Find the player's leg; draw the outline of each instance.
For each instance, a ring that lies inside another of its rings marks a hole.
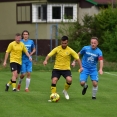
[[[13,91],[16,91],[16,79],[18,76],[17,70],[13,71],[12,72],[12,83]]]
[[[61,75],[60,74],[60,70],[53,69],[52,71],[51,84],[51,93],[56,93],[56,86],[57,82],[59,79]],[[51,102],[51,100],[47,100],[50,102]]]
[[[9,87],[9,84],[12,84],[13,90],[14,91],[16,91],[16,80],[18,76],[19,67],[22,66],[17,63],[13,63],[15,62],[11,63],[10,64],[10,65],[12,73],[12,78],[10,83],[9,81],[6,85],[6,87],[5,91],[8,91]]]
[[[52,74],[52,78],[51,89],[51,93],[56,93],[56,86],[58,79],[59,81],[60,75],[60,70],[53,69]]]
[[[29,87],[31,78],[32,66],[32,62],[27,62],[26,69],[27,73],[26,84],[25,91],[28,92],[29,92]]]
[[[9,87],[12,83],[12,78],[6,85],[5,91],[8,91],[9,89]]]
[[[93,71],[91,75],[90,76],[90,77],[92,81],[93,88],[92,89],[92,99],[96,99],[96,95],[98,90],[98,72],[97,71]]]
[[[28,92],[29,92],[29,88],[30,82],[31,78],[30,80],[31,73],[29,72],[27,72],[26,84],[25,91]]]
[[[68,100],[69,98],[69,96],[67,92],[72,83],[72,78],[71,71],[69,70],[63,70],[62,73],[63,76],[66,80],[64,87],[63,93],[64,93],[66,99]]]
[[[82,95],[85,95],[86,92],[88,87],[87,81],[88,75],[88,71],[86,69],[82,69],[84,70],[80,73],[80,84],[83,88],[82,91]]]
[[[93,86],[92,91],[92,99],[96,99],[96,95],[98,90],[98,82],[96,81],[92,81]]]
[[[17,79],[21,69],[21,65],[20,64],[17,64],[17,73],[15,73],[16,74],[16,80]],[[13,84],[13,80],[12,80],[12,86],[14,87],[13,91],[16,91],[16,83],[15,84]],[[14,85],[14,86],[13,86]]]
[[[5,91],[8,91],[9,89],[9,87],[12,83],[12,78],[6,85]],[[10,68],[12,73],[12,69],[14,69],[13,63],[10,63]]]
[[[17,91],[20,91],[22,81],[25,76],[26,72],[26,64],[24,63],[22,63],[21,70],[21,74],[19,78],[17,89]]]

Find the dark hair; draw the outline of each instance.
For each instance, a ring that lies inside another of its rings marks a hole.
[[[21,34],[20,33],[16,33],[15,36],[21,36]]]
[[[63,41],[68,40],[68,37],[66,36],[64,36],[60,39]]]
[[[98,38],[96,37],[91,37],[91,39],[96,39],[98,42]]]
[[[25,29],[22,33],[22,39],[23,37],[24,32],[27,32],[29,36],[29,32],[26,30]]]

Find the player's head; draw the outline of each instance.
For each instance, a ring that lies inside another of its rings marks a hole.
[[[26,40],[29,38],[29,32],[26,30],[25,29],[22,33],[22,38]]]
[[[16,33],[15,38],[15,40],[18,44],[20,42],[21,38],[21,34],[20,33]]]
[[[67,36],[63,36],[61,39],[61,45],[64,50],[67,46],[68,44],[68,37]]]
[[[92,37],[91,40],[90,44],[91,42],[91,46],[93,49],[97,48],[98,44],[98,38],[97,37]]]

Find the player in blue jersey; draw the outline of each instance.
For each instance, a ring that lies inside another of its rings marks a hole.
[[[31,75],[32,69],[32,61],[31,63],[25,53],[23,53],[22,58],[22,60],[21,73],[20,78],[18,84],[17,91],[21,90],[20,89],[22,80],[25,76],[27,73],[26,84],[25,91],[28,92],[29,92],[29,91],[28,87],[29,89]],[[22,38],[21,42],[23,42],[27,49],[31,57],[35,52],[36,51],[35,46],[33,40],[29,39],[29,32],[26,30],[25,29],[22,33]]]
[[[90,76],[92,83],[93,86],[92,91],[92,99],[96,99],[96,95],[98,88],[98,73],[99,72],[99,74],[103,74],[103,58],[102,51],[97,47],[98,45],[98,38],[96,37],[92,37],[91,40],[91,45],[87,46],[84,46],[80,51],[78,54],[79,56],[82,55],[82,63],[83,71],[80,72],[80,83],[83,88],[82,93],[83,96],[85,94],[88,87],[87,82],[86,84],[88,76]],[[99,71],[98,70],[97,68],[97,64],[99,60]],[[75,64],[75,60],[72,64],[73,65]]]

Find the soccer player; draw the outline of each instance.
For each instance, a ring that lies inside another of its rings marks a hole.
[[[103,58],[102,51],[97,47],[98,45],[98,38],[96,37],[92,37],[90,43],[92,44],[88,46],[84,46],[80,51],[78,54],[79,56],[82,55],[83,55],[82,59],[82,63],[83,71],[80,71],[80,83],[83,88],[82,93],[82,95],[85,95],[86,92],[88,87],[87,82],[86,84],[88,76],[90,76],[92,83],[93,86],[92,91],[92,99],[96,99],[96,95],[98,88],[98,71],[99,73],[99,74],[103,74]],[[97,69],[97,64],[99,60],[99,72]],[[72,64],[73,64],[76,62],[74,61]]]
[[[15,41],[14,41],[9,44],[7,49],[6,52],[3,64],[4,68],[6,66],[7,60],[10,53],[10,65],[12,73],[12,79],[6,84],[6,88],[5,91],[8,91],[10,83],[11,85],[12,83],[13,91],[16,91],[16,80],[18,76],[18,75],[20,72],[20,70],[22,62],[22,52],[26,52],[25,53],[30,61],[32,61],[32,59],[27,50],[25,46],[21,41],[20,43],[21,37],[21,36],[18,32],[15,36]]]
[[[26,84],[25,91],[28,92],[29,92],[29,88],[31,75],[32,69],[32,61],[29,61],[29,60],[25,53],[24,54],[23,52],[22,59],[21,73],[20,78],[18,84],[17,91],[21,90],[20,89],[22,80],[25,76],[26,74],[27,76],[26,80]],[[29,32],[26,30],[25,29],[22,33],[22,38],[24,38],[20,41],[24,43],[28,51],[28,52],[30,55],[31,56],[34,54],[36,50],[35,47],[33,40],[29,39]]]
[[[68,38],[67,36],[63,36],[61,39],[61,45],[54,48],[46,57],[43,63],[43,65],[46,65],[48,60],[51,56],[55,55],[56,59],[55,57],[55,62],[54,67],[52,71],[52,78],[51,89],[51,93],[56,93],[56,86],[57,82],[60,78],[61,74],[66,80],[66,83],[65,83],[63,92],[65,96],[66,99],[69,100],[69,96],[67,92],[67,91],[72,83],[72,77],[70,69],[71,69],[70,66],[71,56],[72,56],[78,61],[80,68],[81,72],[82,71],[82,67],[81,62],[77,53],[72,49],[68,46],[67,47],[68,43]],[[49,99],[48,101],[50,101]]]

